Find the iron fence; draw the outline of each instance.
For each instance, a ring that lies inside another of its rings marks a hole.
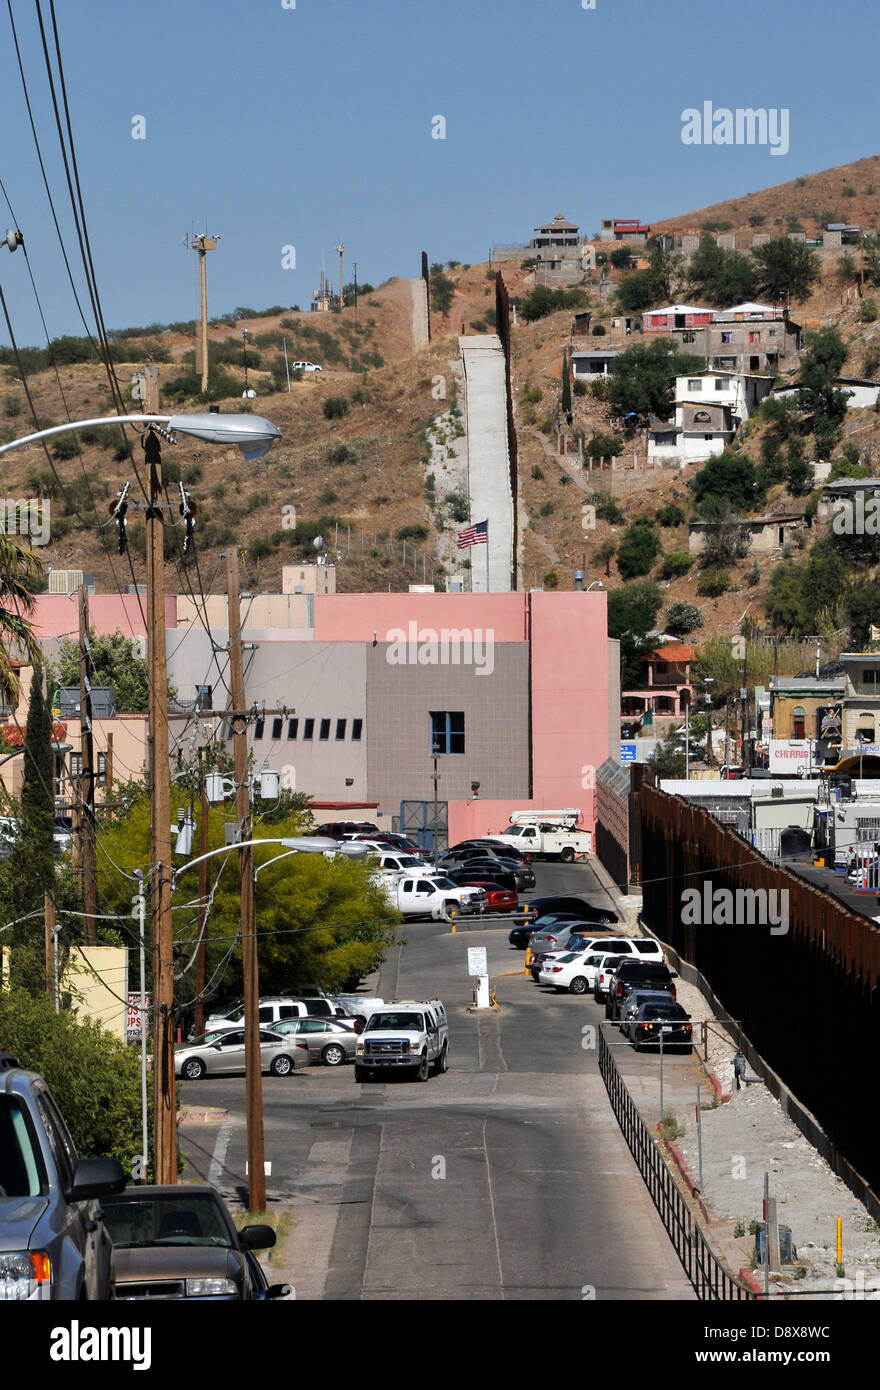
[[[713,1253],[703,1233],[675,1182],[655,1140],[625,1085],[603,1032],[599,1046],[599,1067],[615,1116],[676,1252],[699,1301],[727,1301],[756,1300],[756,1294],[731,1276]]]

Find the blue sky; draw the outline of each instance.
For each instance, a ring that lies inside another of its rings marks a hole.
[[[750,0],[715,6],[641,0],[595,0],[595,10],[576,0],[299,0],[289,9],[279,0],[75,0],[56,0],[79,167],[106,321],[109,328],[192,318],[196,299],[196,256],[180,240],[192,230],[221,234],[220,248],[209,257],[209,313],[220,314],[238,306],[308,305],[323,266],[336,277],[335,243],[346,244],[346,280],[355,259],[361,281],[418,274],[421,249],[433,260],[485,261],[492,242],[527,241],[534,225],[562,212],[592,234],[603,216],[667,217],[876,153],[877,100],[869,64],[876,52],[880,17],[864,4]],[[51,335],[82,332],[43,192],[4,7],[0,9],[0,174],[26,240]],[[717,107],[788,108],[790,153],[774,157],[767,146],[686,146],[681,142],[682,112],[709,100]],[[13,0],[31,98],[69,255],[77,252],[32,4]],[[0,250],[0,274],[18,339],[26,344],[44,341],[23,259]],[[282,270],[282,247],[296,247],[296,270]],[[432,139],[432,117],[445,117],[446,139]],[[146,139],[132,140],[132,121],[144,116]],[[0,228],[11,221],[0,198]]]

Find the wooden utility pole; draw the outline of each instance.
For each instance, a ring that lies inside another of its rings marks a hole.
[[[198,864],[198,896],[199,902],[195,986],[197,1001],[195,1011],[194,1031],[196,1036],[201,1036],[204,1031],[204,1005],[202,997],[205,988],[206,968],[206,944],[204,935],[207,912],[207,891],[208,863],[205,858]],[[199,856],[205,856],[208,851],[209,812],[210,807],[205,779],[205,771],[200,757],[199,768],[201,794]]]
[[[192,237],[188,241],[189,248],[198,252],[200,260],[200,323],[197,338],[197,365],[201,370],[201,391],[206,392],[208,384],[208,352],[207,319],[206,268],[206,252],[216,249],[220,237],[201,235]]]
[[[233,712],[232,719],[237,821],[242,845],[240,852],[242,962],[245,1022],[246,1120],[247,1126],[249,1211],[262,1212],[266,1208],[261,1059],[259,1036],[259,988],[254,889],[253,849],[243,843],[251,839],[251,815],[248,779],[247,727],[240,614],[240,584],[238,551],[233,549],[226,555],[230,688]]]
[[[158,1185],[177,1183],[177,1145],[174,1058],[174,1003],[171,869],[170,780],[165,629],[164,530],[161,506],[162,492],[161,450],[158,436],[150,428],[143,448],[149,473],[149,507],[146,511],[149,698],[149,753],[151,821],[151,919],[153,951],[154,1056],[154,1180]]]
[[[343,309],[343,290],[344,286],[343,265],[343,254],[345,249],[344,244],[340,243],[333,248],[339,254],[339,312],[341,313]]]
[[[95,776],[92,719],[91,685],[88,672],[89,656],[89,624],[88,589],[82,584],[79,591],[80,718],[81,768],[79,798],[82,808],[80,820],[81,852],[85,922],[85,940],[87,945],[97,945],[96,915],[97,911],[95,793]]]

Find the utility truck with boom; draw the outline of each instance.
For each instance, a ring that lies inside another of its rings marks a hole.
[[[563,810],[515,811],[510,816],[510,825],[503,831],[491,837],[495,843],[513,845],[532,858],[558,859],[564,862],[573,862],[576,857],[592,853],[592,834],[577,828],[583,814],[579,808],[568,808]]]

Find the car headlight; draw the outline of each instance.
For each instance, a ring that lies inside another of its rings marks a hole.
[[[51,1261],[46,1251],[17,1251],[0,1253],[0,1301],[17,1301],[48,1296],[51,1280]]]
[[[364,1043],[360,1040],[356,1045],[356,1055],[361,1057],[364,1053]]]
[[[204,1297],[219,1296],[238,1293],[238,1288],[234,1280],[221,1278],[186,1278],[186,1297]]]

